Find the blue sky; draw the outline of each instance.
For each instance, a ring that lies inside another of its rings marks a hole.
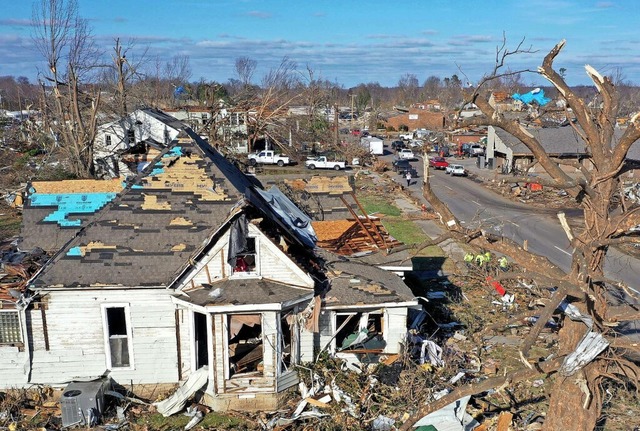
[[[384,86],[396,85],[401,76],[407,73],[415,74],[421,83],[428,77],[434,75],[442,78],[456,74],[464,80],[476,82],[494,65],[496,47],[502,43],[503,31],[511,49],[524,37],[525,45],[539,52],[509,58],[510,69],[537,68],[545,54],[561,39],[567,39],[567,44],[555,63],[557,69],[564,67],[569,85],[589,84],[583,65],[589,64],[604,74],[612,74],[619,69],[626,80],[640,85],[640,4],[635,0],[592,1],[588,0],[477,0],[473,1],[453,0],[341,0],[78,0],[80,15],[89,20],[99,44],[110,57],[115,38],[136,43],[128,58],[148,47],[147,58],[153,63],[157,57],[164,62],[176,55],[188,55],[193,73],[191,80],[207,79],[223,82],[235,76],[235,59],[244,55],[257,61],[254,83],[286,56],[303,70],[310,66],[316,76],[349,87],[359,83],[378,82]],[[44,65],[31,40],[32,3],[28,0],[4,0],[0,12],[0,75],[28,76],[33,81]],[[525,83],[543,83],[535,74],[523,77]]]

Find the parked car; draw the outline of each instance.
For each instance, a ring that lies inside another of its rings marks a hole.
[[[455,164],[451,164],[445,168],[445,172],[446,174],[450,174],[453,176],[467,176],[467,172],[463,165]]]
[[[412,139],[414,135],[413,132],[404,132],[406,133],[402,133],[399,135],[399,139],[405,140],[408,141]]]
[[[248,154],[248,162],[251,166],[255,166],[259,164],[276,164],[281,167],[290,164],[290,158],[281,154],[277,154],[272,150],[266,150],[259,153]]]
[[[391,149],[395,150],[399,150],[403,148],[406,148],[406,145],[404,141],[400,140],[393,140],[390,145]]]
[[[313,170],[317,168],[320,169],[331,169],[338,170],[345,169],[346,165],[345,161],[331,161],[325,156],[320,156],[311,160],[306,160],[305,163],[306,168]]]
[[[442,157],[433,157],[429,159],[429,165],[431,168],[438,169],[446,170],[446,169],[449,165],[449,163]]]
[[[415,158],[415,156],[411,149],[405,148],[398,150],[398,158],[402,159],[406,159],[410,160]]]
[[[473,144],[468,147],[467,152],[469,156],[474,157],[481,156],[485,154],[485,148],[478,144]]]
[[[399,159],[395,158],[392,163],[392,167],[393,171],[403,176],[408,172],[410,172],[413,178],[416,178],[418,175],[416,170],[407,159]]]

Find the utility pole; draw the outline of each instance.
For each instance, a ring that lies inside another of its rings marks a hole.
[[[354,128],[353,126],[354,120],[354,98],[356,97],[355,93],[350,95],[351,99],[351,130],[355,129]]]
[[[339,127],[338,118],[338,104],[334,102],[334,148],[338,148],[339,134],[338,125]]]

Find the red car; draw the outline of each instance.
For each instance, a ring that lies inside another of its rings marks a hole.
[[[429,166],[432,168],[445,170],[449,165],[449,163],[442,157],[434,157],[429,159]]]

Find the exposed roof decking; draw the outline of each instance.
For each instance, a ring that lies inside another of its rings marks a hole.
[[[228,217],[232,208],[243,198],[243,194],[226,175],[244,176],[228,162],[222,165],[227,174],[205,154],[197,143],[182,141],[153,163],[154,175],[142,175],[90,220],[43,271],[34,283],[35,287],[156,286],[169,286],[191,257],[222,224]]]

